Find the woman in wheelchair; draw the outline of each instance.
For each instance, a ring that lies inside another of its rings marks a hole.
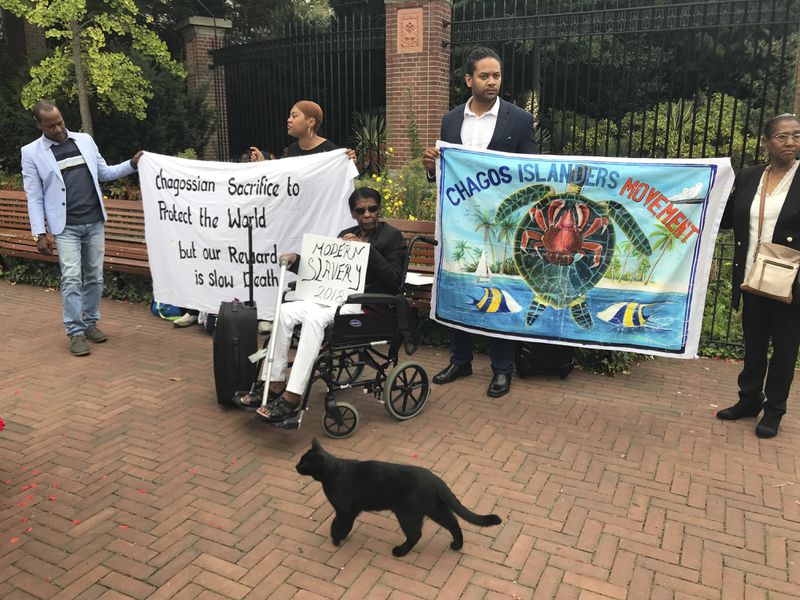
[[[336,309],[305,300],[286,303],[282,306],[279,319],[273,324],[274,356],[270,376],[269,401],[264,408],[259,394],[249,394],[236,401],[242,408],[251,410],[256,407],[259,417],[269,422],[276,423],[292,417],[298,412],[324,338],[326,327],[333,322]],[[365,293],[397,294],[400,287],[406,252],[405,242],[400,231],[380,220],[381,195],[375,189],[365,187],[356,189],[348,199],[351,215],[358,224],[341,232],[338,237],[345,240],[366,242],[371,244],[365,283]],[[296,325],[302,325],[296,353],[288,382],[284,381],[292,335]],[[286,259],[290,270],[296,274],[300,256],[291,252],[281,257]],[[339,312],[344,314],[361,312],[360,305],[344,305]]]

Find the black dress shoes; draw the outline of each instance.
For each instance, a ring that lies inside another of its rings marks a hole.
[[[491,397],[501,397],[509,392],[511,384],[511,374],[494,374],[486,394]]]
[[[459,365],[451,364],[433,377],[433,382],[436,384],[445,384],[450,383],[461,377],[472,375],[472,370],[471,363],[465,363]]]
[[[765,412],[765,413],[755,430],[757,437],[762,438],[771,438],[777,435],[782,416],[779,414],[769,413]]]
[[[730,407],[717,411],[717,418],[724,420],[737,420],[741,418],[746,418],[755,417],[762,411],[762,406],[760,403],[754,406],[751,404],[747,404],[740,402]]]

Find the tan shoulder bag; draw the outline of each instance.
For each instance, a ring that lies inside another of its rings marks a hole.
[[[778,244],[761,241],[766,195],[770,175],[771,167],[767,166],[765,170],[766,178],[762,185],[759,214],[758,239],[753,263],[747,280],[741,286],[741,290],[788,304],[793,302],[793,287],[797,279],[800,268],[800,251]]]

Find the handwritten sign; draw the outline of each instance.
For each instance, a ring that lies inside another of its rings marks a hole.
[[[186,160],[146,152],[139,163],[145,220],[145,231],[155,300],[216,314],[221,301],[246,300],[252,283],[259,319],[272,319],[278,295],[278,258],[282,253],[299,251],[304,233],[332,236],[353,223],[346,200],[353,187],[352,178],[358,172],[342,150],[312,156],[242,164]],[[247,236],[248,227],[253,230],[253,271],[250,277]]]
[[[303,238],[295,298],[307,300],[330,306],[340,306],[349,295],[363,293],[369,256],[369,244],[310,234],[306,234]]]

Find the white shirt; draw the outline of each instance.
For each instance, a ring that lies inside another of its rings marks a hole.
[[[775,187],[772,192],[766,195],[761,240],[767,242],[772,242],[775,226],[798,167],[799,161],[796,161]],[[746,282],[752,264],[758,240],[758,230],[761,194],[762,188],[766,181],[766,169],[762,176],[751,206],[749,229],[749,238],[744,276]]]
[[[473,99],[471,96],[465,107],[461,130],[461,136],[462,144],[472,147],[486,149],[491,141],[496,125],[499,112],[500,100],[496,99],[494,104],[490,110],[479,116],[472,112],[470,108]]]

